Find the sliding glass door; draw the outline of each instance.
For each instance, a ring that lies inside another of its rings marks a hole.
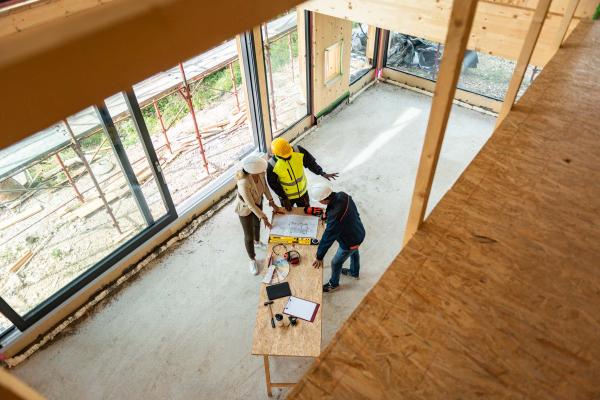
[[[198,194],[208,195],[208,187],[222,185],[238,161],[253,151],[267,149],[258,90],[255,45],[251,33],[244,33],[192,59],[181,63],[105,100],[0,151],[0,338],[16,328],[23,331],[42,318],[121,260],[178,217],[176,206],[197,204]]]
[[[147,130],[136,100],[131,92],[117,94],[96,107],[90,107],[26,139],[0,151],[0,294],[0,335],[14,325],[20,330],[24,330],[97,277],[177,217],[174,206],[165,185],[154,148],[149,146]]]

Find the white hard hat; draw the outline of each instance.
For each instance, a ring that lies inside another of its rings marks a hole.
[[[310,186],[309,190],[309,194],[311,198],[316,200],[321,201],[327,198],[333,191],[331,184],[329,182],[323,181],[324,182],[319,182]]]
[[[266,170],[268,165],[267,161],[260,157],[261,156],[252,155],[243,160],[242,165],[243,169],[247,172],[251,174],[255,174],[264,173]]]

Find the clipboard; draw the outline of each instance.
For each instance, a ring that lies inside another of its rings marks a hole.
[[[298,318],[309,322],[313,322],[315,318],[320,307],[320,304],[293,296],[290,296],[286,305],[283,310],[283,314],[294,316]]]

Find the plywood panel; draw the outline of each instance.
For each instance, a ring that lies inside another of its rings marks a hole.
[[[519,103],[435,209],[424,224],[338,332],[311,369],[288,395],[287,399],[413,398],[417,399],[530,398],[590,399],[600,397],[600,298],[597,291],[600,286],[600,213],[600,169],[600,122],[595,114],[600,97],[600,24],[582,23],[521,99]]]
[[[367,23],[383,28],[429,39],[438,42],[444,42],[452,0],[425,0],[416,2],[408,0],[355,0],[350,2],[337,0],[311,0],[304,4],[306,8],[326,14],[354,21]],[[524,5],[517,6],[480,1],[472,30],[468,48],[490,54],[512,59],[517,59],[537,2],[533,6],[531,1],[517,2]],[[538,47],[532,58],[533,65],[543,66],[555,52],[554,41],[560,25],[562,14],[556,12],[549,15],[539,39]],[[578,10],[582,10],[579,15],[589,18],[594,7],[594,1],[582,0]],[[560,0],[552,9],[564,12],[568,0]],[[574,20],[568,30],[569,34],[579,21]]]
[[[314,100],[314,114],[318,115],[338,99],[343,96],[349,93],[349,79],[352,23],[349,21],[317,13],[314,13],[313,40],[313,68]],[[335,80],[328,83],[324,82],[325,49],[334,44],[342,39],[342,74]]]

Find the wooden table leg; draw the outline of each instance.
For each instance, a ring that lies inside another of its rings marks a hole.
[[[266,382],[267,392],[268,396],[271,397],[272,395],[272,388],[270,375],[270,371],[269,360],[268,355],[264,355],[264,365]]]

